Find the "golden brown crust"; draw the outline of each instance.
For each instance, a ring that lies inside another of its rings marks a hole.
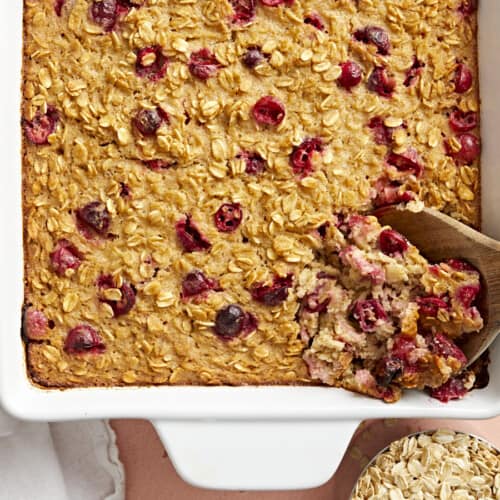
[[[228,0],[208,0],[201,2],[147,1],[140,9],[133,9],[112,33],[106,33],[88,18],[89,0],[67,0],[60,17],[55,14],[53,0],[25,0],[23,117],[28,120],[51,104],[59,111],[59,123],[47,146],[25,142],[23,151],[26,301],[54,322],[43,343],[28,343],[28,363],[32,380],[48,387],[135,384],[289,384],[312,383],[302,357],[304,346],[295,317],[299,306],[294,288],[284,304],[271,308],[252,301],[249,290],[253,284],[292,273],[296,276],[313,262],[319,245],[313,231],[339,210],[364,211],[372,208],[375,181],[385,173],[386,146],[376,144],[367,123],[374,115],[403,121],[407,127],[396,132],[397,152],[415,146],[426,168],[422,179],[406,178],[401,189],[411,189],[425,202],[473,225],[479,224],[479,165],[459,166],[444,153],[443,136],[451,137],[447,114],[455,105],[466,111],[479,109],[477,77],[471,91],[459,96],[453,90],[452,78],[458,61],[466,62],[477,76],[475,15],[465,20],[458,12],[459,0],[436,2],[341,0],[326,2],[305,0],[290,7],[258,7],[256,18],[249,26],[235,29],[230,20],[233,11]],[[212,333],[216,311],[234,301],[259,318],[259,329],[249,337],[223,342]],[[127,314],[115,319],[109,306],[98,300],[95,282],[102,272],[131,283],[137,288],[137,305]],[[112,238],[87,239],[75,226],[75,210],[98,199],[110,210]],[[69,329],[84,322],[98,329],[107,349],[103,355],[69,356],[62,348]],[[170,60],[166,76],[155,83],[135,75],[135,50],[158,43]],[[306,138],[319,136],[325,144],[324,154],[314,156],[314,174],[299,181],[289,166],[289,153]],[[219,280],[224,291],[208,293],[204,301],[183,301],[180,296],[181,278],[194,267]],[[284,102],[288,115],[278,130],[256,126],[249,109],[263,95],[276,95]],[[143,106],[161,106],[170,114],[170,124],[162,126],[154,138],[140,138],[130,125],[133,114]],[[206,252],[183,253],[175,234],[175,223],[188,212],[213,246]],[[70,241],[85,255],[81,267],[71,275],[59,277],[50,266],[50,253],[62,238]],[[186,65],[190,52],[206,46],[211,48],[224,68],[205,82],[192,78]],[[391,34],[392,50],[389,57],[376,56],[374,48],[352,40],[352,30],[370,24],[382,26]],[[367,90],[366,79],[373,66],[384,63],[394,74],[398,83],[394,98],[384,99]],[[240,202],[245,220],[234,233],[218,233],[212,216],[223,202]],[[364,82],[349,93],[335,84],[339,61],[355,59],[364,70]],[[242,150],[258,151],[267,161],[267,171],[255,178],[245,173],[243,161],[235,157]],[[260,45],[268,59],[253,71],[239,62],[247,46]],[[411,88],[403,86],[404,75],[416,54],[426,65],[418,84]],[[305,13],[317,11],[327,23],[327,34],[301,22]],[[141,161],[158,158],[176,163],[174,167],[157,172],[147,169]],[[131,198],[120,197],[121,182],[131,189]]]

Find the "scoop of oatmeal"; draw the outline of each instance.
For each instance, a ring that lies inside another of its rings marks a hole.
[[[400,398],[403,389],[429,389],[432,395],[444,401],[461,397],[474,385],[475,373],[463,369],[468,361],[459,346],[464,337],[480,330],[484,324],[475,302],[481,289],[479,272],[466,262],[455,259],[431,265],[404,236],[388,227],[382,227],[374,216],[337,216],[336,223],[326,227],[319,262],[299,275],[297,292],[302,304],[298,314],[301,338],[307,345],[303,357],[312,378],[328,385],[344,388],[392,402]]]

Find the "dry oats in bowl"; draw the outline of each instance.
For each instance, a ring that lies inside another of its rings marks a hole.
[[[401,500],[405,499],[420,500],[434,499],[447,500],[491,500],[500,498],[500,452],[491,444],[479,437],[447,429],[433,430],[409,435],[393,442],[374,457],[364,470],[357,482],[351,495],[351,500]]]

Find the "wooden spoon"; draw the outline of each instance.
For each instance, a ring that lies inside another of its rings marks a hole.
[[[500,242],[488,237],[458,221],[434,209],[426,208],[419,212],[393,207],[384,207],[373,212],[383,224],[389,225],[407,237],[409,241],[415,245],[428,260],[436,262],[452,258],[461,258],[469,262],[478,269],[482,277],[482,290],[479,307],[484,320],[484,327],[480,332],[468,336],[461,347],[468,359],[467,367],[476,360],[493,342],[500,332]]]

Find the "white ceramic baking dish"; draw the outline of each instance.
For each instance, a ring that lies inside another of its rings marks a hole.
[[[3,278],[0,295],[0,398],[6,410],[20,419],[49,421],[94,418],[148,418],[153,422],[181,476],[195,485],[214,488],[245,489],[280,489],[313,487],[322,484],[333,474],[357,425],[363,418],[386,418],[432,417],[469,419],[493,417],[500,414],[500,342],[492,351],[491,382],[488,388],[474,392],[463,400],[444,405],[421,393],[409,393],[397,404],[391,405],[341,390],[321,387],[169,387],[56,390],[42,390],[30,385],[26,375],[24,351],[20,336],[20,313],[23,300],[23,287],[20,138],[19,124],[22,27],[22,0],[2,2],[0,21],[0,103],[0,149],[1,153],[0,214],[0,274]],[[500,239],[500,165],[500,94],[500,34],[500,2],[496,0],[481,0],[480,35],[483,159],[482,163],[484,232]]]

